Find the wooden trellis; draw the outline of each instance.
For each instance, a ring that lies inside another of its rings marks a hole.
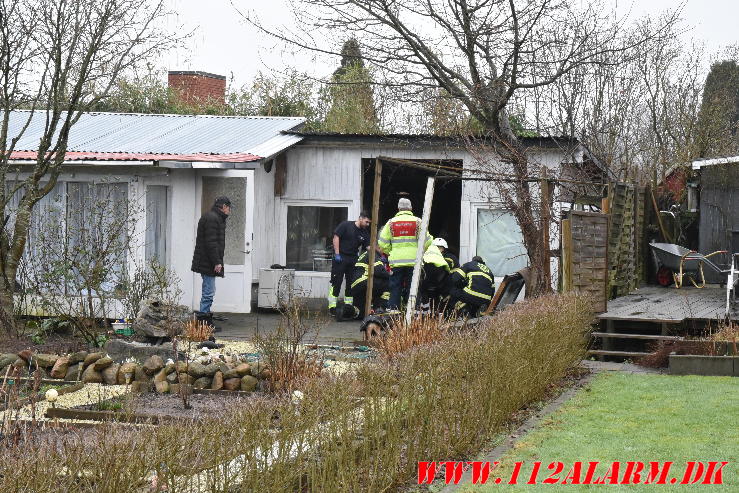
[[[635,233],[635,200],[634,185],[623,183],[615,183],[611,187],[609,210],[610,215],[608,245],[609,249],[609,284],[611,296],[621,296],[627,294],[637,286],[636,268]]]

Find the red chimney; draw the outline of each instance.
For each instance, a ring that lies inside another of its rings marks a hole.
[[[223,104],[225,103],[225,99],[226,77],[205,72],[197,71],[168,71],[168,84],[171,89],[175,90],[183,102],[190,104],[197,104],[208,102]]]

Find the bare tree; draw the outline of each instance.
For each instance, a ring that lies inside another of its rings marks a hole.
[[[549,223],[546,206],[540,215],[536,204],[540,203],[530,182],[542,173],[537,165],[529,163],[526,150],[512,129],[508,111],[510,103],[517,93],[551,85],[573,71],[609,63],[617,64],[645,42],[664,33],[662,26],[640,36],[626,36],[624,23],[610,16],[601,1],[583,2],[580,8],[561,0],[292,0],[303,29],[299,32],[264,27],[256,20],[247,16],[256,26],[285,41],[306,49],[336,55],[325,46],[335,46],[336,42],[327,42],[320,36],[354,36],[359,42],[366,61],[386,76],[383,82],[397,88],[410,100],[428,88],[440,88],[462,103],[472,118],[476,120],[498,158],[487,161],[498,169],[483,169],[493,185],[505,183],[498,193],[520,226],[532,269],[531,295],[551,290],[547,270],[540,267],[549,264],[549,246],[545,238],[544,225]],[[663,24],[668,25],[677,18],[673,13]]]
[[[53,190],[65,159],[71,130],[83,113],[104,98],[123,72],[174,44],[176,37],[161,30],[157,23],[166,14],[163,0],[0,0],[0,160],[0,170],[3,186],[0,190],[0,205],[5,212],[0,243],[0,322],[7,326],[12,325],[13,294],[17,269],[25,247],[35,204]],[[21,165],[17,161],[16,147],[30,127],[41,130],[31,160]],[[7,211],[8,202],[20,191],[21,195],[17,203],[12,221]],[[9,176],[14,174],[16,178],[13,187],[6,187]]]

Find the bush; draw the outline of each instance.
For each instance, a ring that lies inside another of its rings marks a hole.
[[[186,434],[181,425],[164,425],[152,430],[117,428],[115,433],[101,431],[98,440],[60,439],[54,447],[41,445],[39,440],[29,441],[26,447],[0,453],[0,491],[88,491],[105,492],[140,491],[142,484],[151,484],[151,467],[156,467],[156,485],[174,491],[383,491],[397,487],[416,477],[416,461],[467,459],[485,446],[518,409],[543,397],[548,386],[558,381],[584,355],[591,318],[589,301],[570,295],[546,297],[513,305],[480,327],[414,347],[405,353],[361,367],[356,373],[312,379],[303,389],[305,397],[296,403],[288,394],[267,399],[255,398],[236,411],[213,420],[188,424]],[[50,479],[50,470],[64,475]]]

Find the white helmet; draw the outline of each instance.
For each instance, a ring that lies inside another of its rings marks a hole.
[[[448,249],[448,245],[444,238],[438,237],[433,240],[433,245],[437,246],[438,247],[442,247],[446,249]]]

